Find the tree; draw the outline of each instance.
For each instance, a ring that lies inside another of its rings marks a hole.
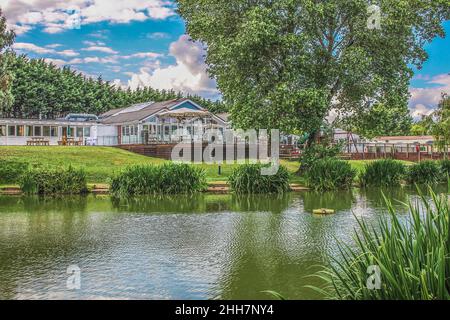
[[[447,150],[450,145],[450,98],[447,94],[443,94],[442,99],[439,104],[436,111],[434,113],[436,121],[432,129],[433,134],[435,137],[438,147],[442,150]]]
[[[420,121],[417,122],[412,125],[411,130],[411,134],[417,136],[432,135],[433,128],[435,124],[433,117],[434,117],[434,113],[429,115],[423,115]]]
[[[203,43],[207,52],[206,60],[211,76],[215,77],[226,102],[230,104],[234,125],[243,128],[278,128],[286,132],[297,130],[310,133],[310,143],[318,136],[322,122],[333,108],[340,118],[357,117],[389,99],[406,102],[409,96],[408,87],[412,74],[411,66],[419,67],[428,58],[423,46],[437,36],[445,36],[442,22],[450,17],[450,8],[448,0],[380,0],[381,18],[381,28],[377,30],[377,7],[369,7],[371,1],[357,0],[329,0],[325,1],[309,0],[200,0],[196,1],[179,0],[179,12],[186,21],[187,31],[192,39]],[[368,8],[376,9],[372,12]]]
[[[10,46],[13,44],[15,36],[13,32],[8,30],[5,17],[2,16],[2,12],[0,8],[0,115],[2,110],[8,110],[11,106],[13,101],[13,97],[11,93],[11,87],[12,75],[10,66],[11,58],[11,54],[9,50]]]

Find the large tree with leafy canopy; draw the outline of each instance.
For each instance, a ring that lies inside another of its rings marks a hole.
[[[10,63],[12,57],[9,51],[10,47],[13,43],[15,35],[12,31],[8,30],[5,17],[2,16],[2,12],[0,8],[0,110],[10,109],[13,101],[13,97],[11,91],[12,73]]]
[[[405,108],[409,96],[408,88],[413,66],[419,67],[428,58],[423,46],[437,36],[445,36],[442,22],[450,18],[450,4],[448,0],[383,0],[377,1],[355,0],[178,0],[180,14],[186,20],[187,31],[193,40],[201,41],[205,45],[210,75],[215,77],[226,101],[232,106],[232,119],[235,125],[242,128],[277,128],[289,132],[295,130],[311,133],[311,143],[331,109],[335,110],[341,119],[347,117],[358,117],[379,104],[388,101],[402,102]],[[377,23],[377,14],[368,10],[371,4],[377,4],[381,10],[380,28],[373,28]]]
[[[436,120],[432,130],[433,134],[436,138],[437,144],[442,150],[447,150],[450,146],[450,98],[447,94],[443,94],[442,99],[439,104],[436,111],[434,113]]]

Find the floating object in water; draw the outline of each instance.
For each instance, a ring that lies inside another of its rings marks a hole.
[[[321,208],[323,209],[319,209],[313,210],[314,215],[315,214],[322,215],[327,215],[336,213],[335,212],[335,210],[331,209],[327,209]]]

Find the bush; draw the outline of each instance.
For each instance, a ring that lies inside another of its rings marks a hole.
[[[290,191],[289,180],[289,171],[284,167],[280,165],[278,172],[274,175],[261,175],[261,169],[267,165],[257,164],[245,164],[234,169],[228,179],[230,187],[235,193],[242,194],[259,194],[278,193],[282,193]]]
[[[330,145],[318,144],[314,144],[309,147],[305,149],[305,150],[301,156],[300,160],[301,164],[301,168],[300,169],[304,172],[308,170],[312,167],[314,163],[321,159],[334,158],[340,154],[342,150],[343,144]]]
[[[20,186],[23,192],[30,194],[48,195],[75,194],[82,194],[88,191],[87,187],[86,176],[83,170],[77,170],[70,167],[66,169],[53,169],[45,168],[30,170],[23,175],[20,182]]]
[[[410,166],[408,169],[407,178],[408,182],[414,184],[433,184],[437,183],[442,180],[441,171],[440,167],[437,161],[424,161]]]
[[[0,160],[0,184],[4,184],[17,183],[19,182],[22,175],[28,170],[29,166],[28,164],[16,161],[4,160]]]
[[[389,159],[381,160],[368,163],[365,167],[365,170],[360,177],[360,181],[363,186],[396,186],[400,185],[402,179],[403,179],[406,172],[406,168],[401,162]]]
[[[441,181],[447,182],[449,176],[450,178],[450,160],[443,160],[439,162],[439,164],[441,171],[442,177]]]
[[[347,162],[335,159],[323,159],[314,163],[308,171],[306,175],[307,186],[315,190],[320,191],[342,189],[350,189],[356,174],[356,170],[352,169],[351,165]]]
[[[203,191],[207,188],[205,171],[203,169],[194,167],[186,164],[178,164],[170,163],[159,166],[148,165],[140,166],[133,166],[129,167],[112,179],[111,184],[111,192],[113,196],[118,196],[160,194],[189,194]]]
[[[376,228],[359,219],[360,230],[355,233],[355,247],[340,243],[340,255],[334,258],[332,266],[323,271],[318,275],[329,285],[325,290],[317,289],[331,298],[361,300],[450,300],[450,238],[449,229],[450,210],[447,195],[437,196],[430,190],[432,201],[431,206],[429,200],[422,196],[421,204],[409,205],[409,218],[406,222],[401,220],[393,207],[387,200],[389,216],[385,215],[379,218],[379,227]],[[372,291],[367,285],[369,267],[376,265],[381,272],[381,289]]]

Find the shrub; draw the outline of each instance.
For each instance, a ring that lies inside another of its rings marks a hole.
[[[439,182],[442,178],[439,165],[437,161],[422,161],[424,162],[417,163],[413,165],[408,168],[407,179],[409,183],[416,184],[434,184]]]
[[[289,171],[284,167],[280,165],[278,172],[274,175],[261,175],[261,169],[265,167],[265,165],[259,164],[245,164],[234,169],[228,179],[230,187],[235,193],[242,194],[256,194],[279,193],[287,192],[290,190],[289,181]]]
[[[64,194],[82,194],[87,192],[87,187],[86,176],[83,170],[77,170],[70,167],[66,169],[54,169],[44,168],[29,170],[21,177],[20,186],[22,191],[28,194],[53,195]]]
[[[446,182],[450,176],[450,160],[443,160],[439,162],[440,170],[441,168],[442,179],[445,183]]]
[[[141,195],[158,194],[187,194],[204,191],[207,188],[205,171],[203,169],[194,167],[186,164],[178,164],[170,163],[159,166],[148,165],[140,166],[133,166],[129,167],[112,179],[111,184],[111,193],[115,196]]]
[[[396,186],[400,185],[402,179],[403,179],[406,172],[406,168],[401,162],[389,159],[381,160],[368,163],[365,167],[365,170],[360,177],[360,181],[363,186]]]
[[[380,216],[378,229],[359,219],[360,231],[355,233],[355,247],[340,243],[340,256],[333,258],[333,265],[318,274],[329,285],[325,290],[317,289],[331,298],[362,300],[450,300],[450,238],[449,229],[450,210],[447,195],[436,196],[431,189],[432,204],[422,196],[421,204],[409,205],[409,216],[407,222],[402,222],[392,205],[387,201],[389,215]],[[372,291],[367,285],[369,267],[376,265],[381,272],[381,289]]]
[[[0,158],[0,184],[17,183],[19,182],[21,177],[28,169],[28,164],[16,161],[6,160],[1,160]]]
[[[315,162],[322,159],[330,158],[334,158],[341,153],[342,149],[342,144],[330,145],[318,144],[314,144],[309,147],[305,149],[305,150],[301,156],[300,160],[301,164],[301,170],[306,171],[310,169]]]
[[[356,174],[356,170],[352,169],[351,165],[347,162],[330,158],[332,159],[323,159],[315,162],[306,174],[307,186],[315,190],[320,191],[342,189],[350,189]]]

